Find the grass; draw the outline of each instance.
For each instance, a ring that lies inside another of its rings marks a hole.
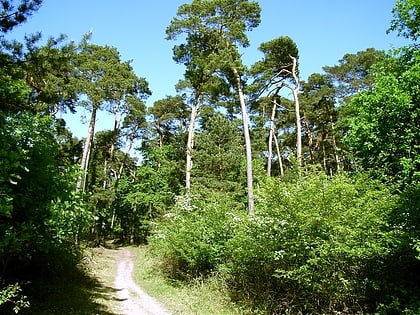
[[[223,292],[222,286],[217,281],[217,279],[208,279],[205,281],[197,281],[193,284],[170,283],[156,267],[160,264],[151,253],[147,246],[138,247],[131,248],[137,258],[134,278],[138,285],[144,289],[149,294],[161,302],[173,315],[198,315],[212,315],[216,314],[221,315],[235,315],[242,314],[238,308],[230,301],[226,292]]]

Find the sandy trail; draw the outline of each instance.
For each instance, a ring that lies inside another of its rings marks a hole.
[[[171,315],[168,311],[154,299],[142,290],[133,280],[132,275],[134,267],[134,261],[133,256],[129,249],[124,248],[120,248],[117,263],[118,263],[116,276],[115,278],[114,285],[117,292],[117,297],[121,314],[128,315]]]

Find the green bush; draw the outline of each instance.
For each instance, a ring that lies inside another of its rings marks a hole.
[[[231,253],[225,268],[232,290],[238,298],[245,299],[257,307],[263,307],[268,313],[289,314],[333,314],[364,313],[372,310],[376,303],[369,298],[376,297],[381,288],[377,277],[388,262],[388,257],[397,250],[399,243],[398,235],[389,228],[388,217],[397,202],[397,198],[391,195],[387,188],[362,176],[355,178],[345,176],[327,177],[323,175],[309,175],[292,182],[284,182],[279,179],[267,179],[266,183],[262,184],[257,194],[257,211],[255,216],[240,226],[234,236],[227,244],[227,252]]]
[[[53,118],[27,113],[19,113],[0,118],[0,285],[6,285],[5,289],[0,289],[0,303],[9,300],[2,307],[1,314],[5,309],[15,307],[22,308],[20,290],[26,291],[29,279],[36,275],[50,276],[53,268],[63,270],[67,263],[64,254],[71,258],[76,257],[78,253],[75,244],[80,234],[90,219],[90,214],[86,212],[80,198],[74,191],[74,184],[77,178],[75,172],[60,159],[59,143],[57,142]],[[17,282],[19,286],[7,286]]]
[[[236,204],[228,199],[223,199],[221,195],[215,193],[204,199],[183,197],[179,197],[176,205],[171,213],[167,213],[156,225],[152,235],[149,239],[150,244],[157,254],[163,258],[163,268],[171,278],[182,280],[187,280],[196,277],[207,276],[217,269],[216,267],[225,261],[225,244],[232,236],[233,231],[232,226]]]
[[[185,197],[179,198],[175,208],[156,223],[150,243],[161,259],[163,268],[171,278],[185,280],[203,276],[216,275],[224,281],[233,299],[246,309],[260,314],[417,314],[420,278],[417,271],[420,266],[418,258],[419,231],[417,187],[401,195],[392,193],[392,189],[363,175],[352,176],[344,174],[331,177],[311,172],[286,179],[272,178],[260,179],[256,194],[256,216],[248,217],[243,209],[231,198],[216,192],[207,192],[189,199]]]
[[[21,294],[22,289],[18,283],[13,284],[2,287],[0,287],[0,311],[7,311],[3,309],[2,308],[2,304],[3,306],[9,304],[10,304],[12,309],[14,313],[18,313],[23,309],[29,307],[29,302],[27,301],[27,297]]]

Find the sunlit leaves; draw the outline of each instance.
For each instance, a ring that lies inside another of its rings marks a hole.
[[[388,32],[395,31],[401,36],[414,41],[417,41],[420,35],[420,4],[418,0],[398,0],[395,4],[393,11],[394,18],[391,22],[391,25]]]
[[[344,110],[347,115],[349,130],[345,140],[354,149],[354,153],[361,161],[363,166],[369,169],[375,169],[386,176],[390,176],[389,180],[395,179],[408,183],[414,180],[418,180],[420,147],[418,142],[420,131],[418,123],[420,98],[418,90],[419,74],[419,56],[415,55],[410,63],[400,63],[404,59],[391,58],[376,68],[375,84],[373,92],[365,92],[356,96]]]
[[[288,182],[271,178],[261,185],[258,194],[258,208],[255,217],[239,226],[234,236],[228,243],[228,249],[231,255],[227,265],[233,288],[238,292],[243,292],[244,298],[252,303],[262,302],[265,307],[269,307],[270,313],[283,312],[296,313],[331,313],[346,309],[350,312],[366,305],[364,292],[370,290],[377,279],[370,278],[385,261],[385,257],[398,246],[394,233],[388,230],[387,217],[395,207],[397,198],[390,195],[387,188],[369,180],[364,176],[352,178],[345,176],[330,177],[308,173],[300,180]],[[281,306],[273,301],[285,301]]]

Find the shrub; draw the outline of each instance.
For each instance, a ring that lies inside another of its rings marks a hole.
[[[165,215],[157,224],[149,241],[156,253],[163,258],[163,265],[164,269],[171,278],[182,280],[187,280],[196,277],[203,276],[207,276],[217,269],[216,267],[224,261],[225,254],[225,244],[232,236],[233,231],[231,226],[235,216],[233,214],[236,206],[232,201],[214,193],[205,199],[181,197],[178,198],[177,203],[172,212]]]
[[[6,312],[6,310],[2,309],[2,305],[12,304],[12,309],[14,313],[18,313],[23,309],[29,307],[29,302],[27,301],[27,297],[21,294],[22,289],[18,283],[14,283],[16,284],[12,284],[2,287],[0,287],[0,310]]]
[[[387,220],[389,214],[395,206],[397,198],[391,195],[387,188],[362,176],[352,178],[342,175],[331,178],[321,175],[309,175],[292,182],[284,182],[279,179],[269,178],[260,188],[257,195],[257,211],[255,216],[239,227],[236,234],[227,244],[227,252],[231,253],[225,269],[232,289],[239,297],[264,308],[268,313],[285,314],[333,314],[365,313],[375,307],[375,301],[369,301],[370,297],[380,290],[379,283],[375,277],[380,273],[388,258],[398,247],[398,236],[390,229]]]

